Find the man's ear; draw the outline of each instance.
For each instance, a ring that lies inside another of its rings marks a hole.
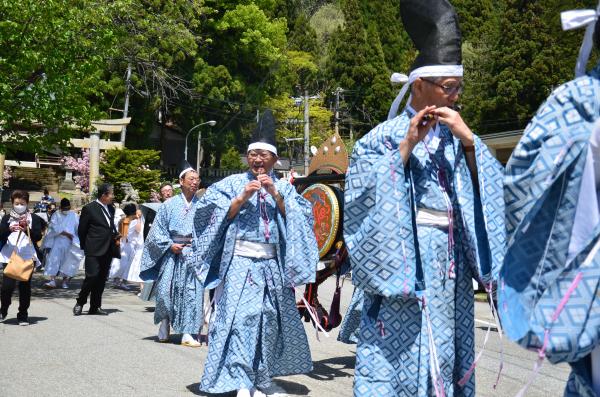
[[[420,95],[422,94],[423,87],[423,83],[425,83],[419,78],[418,78],[412,83],[411,92],[415,94]]]

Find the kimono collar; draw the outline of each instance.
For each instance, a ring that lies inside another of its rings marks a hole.
[[[194,203],[198,200],[196,194],[194,194],[191,201],[188,201],[182,191],[181,195],[183,200],[186,207],[187,208],[188,208]]]

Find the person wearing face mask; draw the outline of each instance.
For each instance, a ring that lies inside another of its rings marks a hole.
[[[5,215],[0,222],[0,245],[2,249],[0,253],[0,264],[6,266],[15,248],[18,255],[25,260],[33,259],[38,267],[40,263],[36,249],[37,243],[41,240],[43,231],[47,225],[43,219],[36,215],[28,212],[29,195],[26,191],[14,190],[11,196],[12,209],[9,214]],[[30,305],[31,291],[31,278],[27,281],[18,281],[4,276],[0,290],[0,323],[6,319],[13,293],[18,283],[19,293],[19,305],[17,317],[19,325],[28,325],[28,310]]]
[[[70,278],[76,275],[80,262],[83,257],[77,232],[79,220],[76,214],[70,210],[70,202],[67,198],[63,198],[60,203],[60,211],[56,212],[51,218],[48,232],[45,237],[43,247],[50,250],[46,257],[44,274],[51,279],[43,286],[50,289],[57,287],[56,281],[56,277],[62,277],[62,289],[68,289],[68,282]]]

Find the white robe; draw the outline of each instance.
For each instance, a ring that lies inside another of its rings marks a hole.
[[[123,273],[121,270],[121,258],[113,258],[111,262],[111,267],[109,275],[109,279],[118,278],[124,278]],[[114,216],[114,225],[120,225],[121,220],[125,218],[125,212],[120,208],[116,208]],[[123,254],[122,249],[123,240],[121,243],[121,255]]]
[[[44,239],[43,247],[51,249],[46,258],[44,275],[49,276],[55,276],[60,275],[68,277],[72,277],[76,275],[81,261],[84,255],[81,249],[77,231],[79,222],[77,215],[70,210],[66,215],[60,212],[56,212],[51,218],[47,235]],[[73,241],[59,233],[65,231],[73,236]]]
[[[129,269],[125,279],[131,282],[143,282],[139,276],[144,243],[143,237],[144,227],[144,218],[132,220],[129,227],[127,240],[123,248],[123,252],[125,255],[125,259],[128,263]],[[139,234],[137,231],[135,226],[141,221],[141,228]]]
[[[10,234],[5,245],[2,248],[0,252],[0,263],[7,263],[16,247],[16,252],[22,259],[27,260],[32,259],[36,262],[36,266],[41,265],[34,247],[26,233],[28,232],[21,232],[15,231]],[[32,221],[31,214],[27,214],[29,227],[31,227]],[[9,222],[10,227],[11,226],[19,223],[17,222]]]
[[[144,282],[139,278],[141,255],[143,248],[143,226],[141,232],[137,233],[135,228],[139,220],[133,218],[129,225],[127,236],[122,237],[121,242],[121,258],[117,260],[113,259],[109,278],[116,278],[136,282]],[[131,268],[133,263],[133,270]]]

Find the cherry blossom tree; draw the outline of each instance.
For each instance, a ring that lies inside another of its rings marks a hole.
[[[81,153],[81,157],[63,156],[62,160],[65,167],[73,170],[75,174],[73,177],[75,184],[83,191],[81,192],[89,193],[89,175],[90,171],[89,166],[89,149],[82,149]],[[104,153],[101,152],[100,157],[100,162],[104,161]]]
[[[3,176],[3,187],[8,187],[9,185],[9,180],[13,177],[12,170],[10,167],[6,166],[4,167]]]

